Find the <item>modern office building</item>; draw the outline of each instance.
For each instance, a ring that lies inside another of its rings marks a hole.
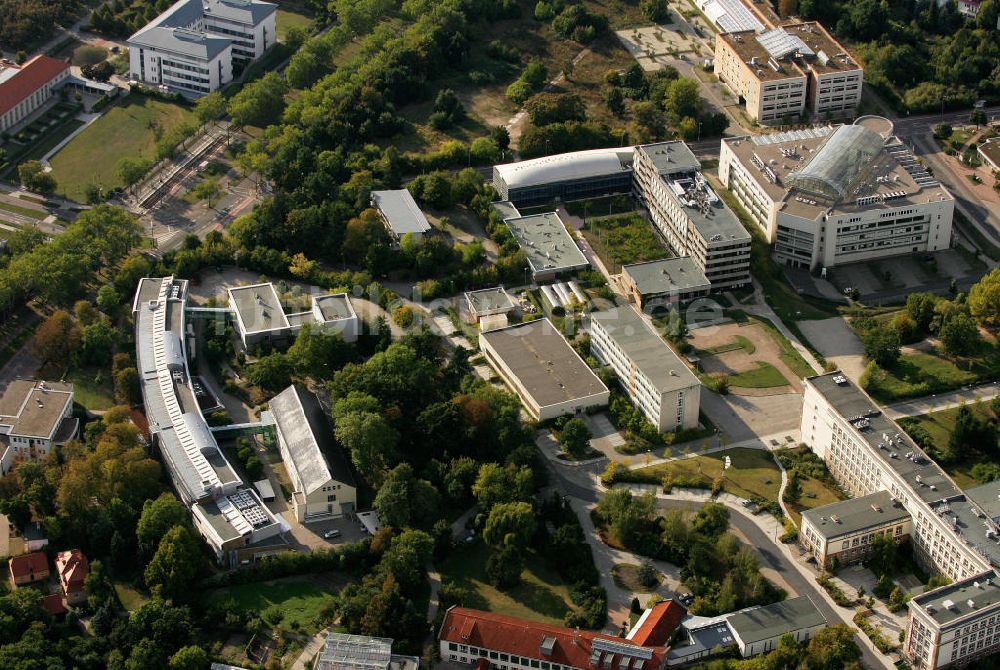
[[[829,568],[833,565],[846,565],[859,562],[868,556],[876,538],[883,536],[891,537],[898,542],[909,538],[911,530],[911,518],[909,512],[886,491],[878,491],[871,494],[834,503],[803,511],[798,542],[814,557],[820,567]]]
[[[590,267],[589,262],[577,245],[560,216],[555,211],[545,213],[504,219],[506,224],[525,254],[534,281],[553,279],[560,274],[572,272]]]
[[[526,410],[536,420],[547,420],[566,414],[577,414],[590,408],[606,406],[610,392],[550,321],[545,318],[482,333],[479,337],[480,348],[491,365],[510,387],[519,395]]]
[[[664,645],[642,645],[630,640],[592,631],[541,623],[483,611],[453,606],[446,613],[438,635],[440,658],[463,667],[492,668],[506,670],[664,670],[668,647]],[[661,608],[658,612],[669,618],[674,611]]]
[[[432,229],[428,221],[410,193],[406,188],[396,190],[388,190],[372,191],[370,195],[371,205],[379,214],[388,232],[397,245],[403,236],[409,234],[417,239],[421,238]]]
[[[199,408],[189,371],[187,357],[194,340],[194,328],[186,319],[188,281],[165,277],[140,279],[132,308],[140,386],[152,444],[157,450],[178,495],[189,509],[194,526],[210,547],[221,566],[234,567],[292,548],[284,536],[285,522],[271,513],[253,489],[246,486],[226,459]]]
[[[355,511],[357,498],[354,478],[342,449],[333,439],[333,431],[315,395],[300,385],[294,383],[269,401],[269,408],[274,420],[279,450],[292,484],[292,505],[296,520],[305,523],[349,516]]]
[[[863,84],[863,68],[817,21],[788,24],[762,31],[755,29],[719,33],[716,38],[715,71],[720,80],[737,96],[751,118],[761,123],[773,123],[810,116],[816,118],[852,117],[860,101]]]
[[[623,389],[633,403],[660,432],[697,428],[699,420],[701,382],[667,344],[630,305],[590,314],[591,351],[596,358],[613,369]]]
[[[493,184],[501,200],[510,201],[518,207],[528,207],[550,203],[557,200],[567,201],[628,192],[632,179],[631,165],[633,156],[633,147],[625,147],[589,150],[559,154],[507,164],[497,165],[493,167]]]
[[[910,616],[903,652],[916,670],[931,670],[963,666],[980,657],[996,653],[1000,648],[1000,581],[992,571],[983,575],[973,576],[913,597],[908,604]]]
[[[666,309],[709,294],[711,290],[711,284],[701,269],[690,256],[679,257],[622,265],[620,283],[627,293],[631,302],[647,313],[657,309]]]
[[[276,41],[276,4],[255,0],[179,0],[128,39],[131,76],[134,80],[196,98],[216,90],[233,80],[237,70],[262,56]]]
[[[360,332],[360,322],[346,293],[315,296],[310,297],[311,309],[307,311],[286,313],[273,283],[263,283],[227,289],[230,309],[235,317],[234,324],[245,349],[263,342],[285,342],[295,337],[304,324],[310,324],[326,332],[339,334],[346,342],[355,342]]]
[[[853,125],[814,128],[767,135],[723,139],[718,173],[723,183],[740,202],[773,245],[775,259],[788,266],[815,269],[894,256],[947,249],[950,245],[954,198],[915,158],[908,147],[892,135],[892,123],[883,117],[860,117]]]
[[[56,91],[70,76],[70,67],[68,63],[43,55],[37,55],[20,66],[9,63],[0,64],[0,132],[7,132],[25,120],[51,100]]]
[[[25,379],[17,379],[9,383],[0,400],[0,476],[8,473],[18,463],[25,460],[40,460],[48,457],[54,447],[62,445],[78,436],[80,421],[72,416],[74,392],[72,384]]]
[[[711,284],[713,290],[723,290],[750,284],[750,256],[751,236],[728,207],[721,200],[700,172],[700,163],[684,142],[672,141],[635,147],[633,192],[648,211],[652,222],[677,256],[690,256]]]

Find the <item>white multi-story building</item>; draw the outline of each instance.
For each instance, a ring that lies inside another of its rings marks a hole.
[[[632,307],[624,306],[590,315],[591,352],[603,363],[610,366],[616,374],[620,384],[634,404],[660,432],[694,428],[698,426],[701,383],[687,366]]]
[[[720,32],[716,38],[715,71],[721,81],[736,94],[752,119],[764,123],[773,123],[806,115],[824,118],[852,116],[860,102],[863,85],[863,68],[816,21],[784,25],[764,31],[750,29],[737,32]]]
[[[0,132],[7,132],[24,122],[53,98],[54,94],[70,76],[70,67],[68,63],[43,55],[38,55],[19,66],[7,63],[0,65]]]
[[[786,266],[816,269],[906,254],[947,249],[950,245],[954,197],[916,161],[909,148],[892,135],[892,123],[882,117],[860,117],[853,125],[814,128],[767,135],[723,139],[718,173],[724,185],[734,194],[773,246],[774,257]]]
[[[750,256],[751,236],[728,207],[722,201],[700,173],[700,163],[684,142],[672,141],[635,147],[633,188],[636,196],[647,209],[653,224],[678,256],[690,256],[711,284],[712,291],[750,284]]]
[[[27,460],[42,460],[49,456],[53,447],[62,445],[78,436],[79,421],[72,416],[74,392],[72,384],[25,379],[18,379],[11,382],[0,398],[0,475],[7,474],[17,463]]]
[[[311,296],[311,310],[287,313],[272,283],[261,283],[227,289],[230,309],[235,317],[234,322],[238,336],[246,349],[262,342],[283,342],[295,337],[305,324],[311,324],[316,335],[321,328],[327,334],[337,333],[347,342],[356,342],[360,332],[360,322],[347,293]]]
[[[965,665],[977,658],[997,652],[1000,648],[1000,582],[992,571],[981,575],[971,577],[914,597],[909,603],[910,618],[904,648],[905,654],[917,670],[932,670]]]
[[[816,559],[818,565],[825,568],[859,562],[869,555],[877,537],[888,536],[899,542],[910,537],[911,521],[909,512],[886,491],[878,491],[869,495],[846,500],[803,511],[798,542]]]
[[[239,69],[262,56],[276,41],[276,15],[277,5],[259,0],[180,0],[128,39],[131,76],[138,81],[196,97],[217,90],[231,81]]]

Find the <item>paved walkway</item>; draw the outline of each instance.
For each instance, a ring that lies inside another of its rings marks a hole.
[[[324,645],[326,637],[329,633],[329,629],[323,629],[310,639],[300,655],[291,666],[292,670],[308,670],[312,667],[311,664],[312,659],[321,651]]]
[[[884,407],[884,412],[887,417],[894,420],[906,417],[918,416],[934,412],[957,407],[963,404],[970,404],[979,400],[988,401],[1000,395],[1000,382],[994,382],[975,387],[961,389],[953,392],[934,395],[902,402]]]
[[[776,327],[781,334],[787,338],[798,352],[816,371],[820,372],[824,369],[808,349],[798,340],[797,336],[788,329],[780,318],[766,302],[761,285],[755,279],[754,284],[754,303],[743,304],[743,309],[748,313],[768,320]]]

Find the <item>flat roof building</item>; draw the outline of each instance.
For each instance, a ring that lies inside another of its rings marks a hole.
[[[1000,582],[994,572],[990,571],[914,596],[908,603],[910,617],[904,648],[904,656],[919,670],[930,670],[963,666],[977,658],[996,653],[1000,648]]]
[[[355,481],[343,451],[333,440],[333,431],[315,395],[300,385],[294,384],[270,400],[269,407],[274,419],[279,449],[293,486],[292,505],[297,520],[305,523],[343,517],[354,513],[357,499]]]
[[[708,295],[711,289],[711,284],[698,264],[689,256],[670,258],[623,265],[620,279],[622,286],[629,295],[631,301],[646,313],[658,308],[667,308],[700,297]]]
[[[360,322],[346,293],[311,296],[311,309],[303,312],[286,313],[273,283],[264,283],[228,288],[229,308],[234,312],[236,329],[245,349],[264,341],[288,340],[298,334],[303,324],[311,324],[339,334],[348,342],[355,342],[360,332]]]
[[[861,561],[870,554],[875,538],[882,536],[891,537],[897,541],[909,538],[911,529],[911,516],[902,504],[893,498],[888,491],[878,491],[871,494],[834,503],[803,511],[799,538],[800,544],[816,558],[819,565],[828,569],[835,561],[839,565],[845,565]]]
[[[808,596],[800,596],[769,605],[744,609],[728,617],[727,622],[734,636],[742,657],[746,658],[774,650],[780,638],[788,633],[798,642],[806,642],[819,630],[827,626],[827,622]]]
[[[506,316],[516,309],[516,304],[502,286],[480,290],[465,292],[466,309],[471,322],[479,324],[488,319],[492,321],[491,317],[503,317],[502,321],[506,326]]]
[[[711,284],[713,291],[746,285],[750,282],[749,264],[751,236],[702,175],[699,162],[684,142],[672,141],[639,146],[635,148],[634,169],[634,191],[649,213],[651,221],[677,256],[690,256]]]
[[[316,661],[315,670],[418,670],[421,661],[417,657],[392,654],[393,639],[338,633],[328,633],[322,649]]]
[[[394,241],[398,242],[405,235],[409,234],[419,239],[431,230],[431,226],[409,191],[405,188],[396,190],[386,190],[372,191],[370,196],[371,204],[378,212],[386,228]]]
[[[568,201],[611,194],[628,192],[632,182],[631,168],[633,147],[612,147],[559,154],[494,166],[493,171],[493,185],[502,200],[511,202],[519,208],[550,203],[557,200]]]
[[[285,525],[270,512],[251,488],[247,488],[226,459],[200,411],[187,365],[188,339],[195,338],[186,321],[187,281],[166,277],[141,279],[132,306],[140,387],[152,444],[157,449],[178,495],[190,510],[195,528],[213,550],[220,565],[231,567],[291,548],[284,537]]]
[[[506,224],[523,251],[532,272],[532,276],[535,281],[553,278],[557,275],[589,267],[589,263],[556,211],[539,214],[505,219]]]
[[[698,427],[701,383],[686,365],[640,315],[630,305],[590,314],[591,351],[597,359],[614,370],[623,389],[635,405],[660,432]]]
[[[503,379],[520,397],[528,413],[536,420],[546,420],[566,414],[576,414],[589,408],[607,405],[609,391],[548,319],[539,320],[481,333],[479,339],[480,347],[489,362]]]
[[[27,460],[45,459],[50,453],[53,447],[62,445],[78,436],[80,421],[72,416],[74,392],[72,384],[28,379],[16,379],[9,383],[0,400],[0,475],[10,472],[17,463]]]
[[[738,0],[697,0],[697,6],[721,33],[744,31],[764,32],[765,28],[763,20],[751,9]]]
[[[852,125],[812,128],[768,135],[723,139],[718,173],[723,183],[741,203],[772,244],[775,259],[788,266],[815,269],[906,254],[941,250],[950,247],[954,197],[918,163],[909,148],[892,135],[892,123],[880,117],[862,117]]]

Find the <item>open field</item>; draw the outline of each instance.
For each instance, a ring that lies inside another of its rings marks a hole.
[[[101,370],[94,368],[74,368],[68,370],[65,375],[65,381],[74,384],[74,400],[87,409],[100,411],[108,409],[115,405],[112,379],[110,370]]]
[[[311,31],[313,24],[313,19],[292,6],[288,5],[284,5],[277,10],[276,27],[277,37],[279,41],[284,41],[288,31],[291,28],[299,28],[307,31]]]
[[[652,483],[660,483],[667,474],[671,475],[676,486],[710,488],[714,479],[724,476],[724,486],[726,491],[745,498],[758,497],[776,501],[781,481],[780,471],[769,452],[764,450],[741,448],[734,448],[710,454],[688,458],[636,469],[630,473],[630,479]],[[724,470],[725,456],[731,457],[732,467]]]
[[[567,588],[556,575],[545,567],[541,558],[532,552],[525,556],[525,569],[522,575],[522,584],[509,591],[500,591],[489,583],[484,569],[491,551],[484,543],[477,542],[469,546],[460,547],[439,567],[443,583],[448,582],[454,584],[465,592],[464,605],[497,613],[553,624],[561,624],[566,613],[574,609]]]
[[[114,582],[114,589],[123,608],[131,612],[137,609],[149,599],[149,595],[138,590],[130,584],[123,582]]]
[[[136,157],[153,160],[157,139],[182,122],[195,122],[193,113],[182,106],[131,93],[119,103],[111,106],[104,115],[71,141],[50,160],[54,177],[58,183],[58,193],[78,201],[84,201],[86,187],[91,183],[108,190],[124,185],[117,174],[117,162],[124,157]]]
[[[1000,352],[995,341],[984,342],[980,355],[966,359],[952,359],[934,348],[927,351],[913,351],[902,355],[895,365],[873,381],[867,390],[873,397],[884,403],[949,391],[968,385],[991,380],[1000,375]]]
[[[774,388],[788,385],[788,382],[779,370],[769,363],[762,361],[755,361],[757,367],[730,376],[729,381],[732,386],[747,388]]]
[[[956,407],[900,421],[906,429],[912,421],[926,431],[935,445],[946,448],[954,428],[960,408]],[[941,467],[953,478],[960,488],[967,488],[976,486],[980,483],[970,473],[971,468],[983,459],[974,452],[953,463],[940,463]],[[988,421],[997,419],[987,403],[973,403],[968,406],[975,416]]]
[[[265,582],[238,585],[214,591],[207,595],[208,603],[223,603],[235,610],[259,615],[270,624],[296,628],[308,634],[319,630],[326,614],[335,604],[340,585],[324,583],[326,579],[319,577],[296,577]]]

